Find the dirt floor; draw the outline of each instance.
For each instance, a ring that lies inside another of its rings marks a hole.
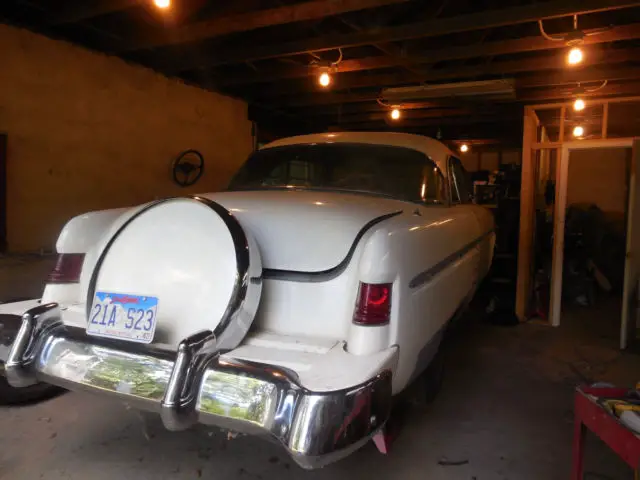
[[[317,471],[306,472],[299,469],[277,445],[245,436],[228,441],[223,433],[199,429],[178,433],[166,432],[156,418],[144,430],[138,415],[120,404],[84,394],[68,393],[41,404],[0,410],[0,479],[155,479],[336,479],[523,480],[569,479],[573,426],[572,399],[574,386],[584,381],[604,380],[623,385],[633,385],[640,377],[640,356],[617,351],[615,338],[594,327],[618,319],[597,308],[567,311],[567,321],[558,329],[531,324],[508,327],[490,326],[474,316],[454,338],[449,351],[446,377],[442,392],[432,406],[408,410],[409,421],[392,447],[391,455],[383,456],[370,444],[343,461]],[[585,480],[632,479],[634,473],[595,438],[588,437]],[[0,260],[0,300],[24,296],[46,269],[43,261],[30,260],[4,268]],[[462,464],[457,466],[440,466],[442,458]]]

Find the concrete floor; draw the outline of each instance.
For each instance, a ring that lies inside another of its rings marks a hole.
[[[245,436],[230,441],[221,433],[201,429],[178,433],[165,432],[156,418],[150,422],[145,433],[138,415],[121,405],[87,395],[69,393],[38,405],[0,410],[0,478],[13,479],[185,479],[345,479],[514,480],[569,479],[573,422],[572,409],[573,388],[583,379],[600,379],[631,386],[640,378],[640,357],[615,350],[615,338],[598,333],[582,321],[588,312],[598,313],[593,322],[617,321],[596,308],[589,311],[567,311],[567,322],[559,329],[530,324],[513,327],[489,326],[471,318],[468,326],[454,338],[448,356],[447,374],[442,392],[434,404],[422,409],[414,407],[408,412],[410,420],[394,444],[390,455],[383,456],[370,444],[343,461],[318,471],[302,472],[277,445]],[[588,438],[586,460],[587,480],[632,479],[634,474],[596,439]],[[23,295],[19,283],[39,276],[46,266],[36,260],[4,268],[0,259],[0,286],[11,290],[0,290],[0,300]],[[439,459],[468,462],[458,466],[440,466]],[[8,282],[6,275],[22,279]]]

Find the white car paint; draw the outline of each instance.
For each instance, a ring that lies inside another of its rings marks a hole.
[[[360,194],[310,191],[293,188],[289,191],[221,192],[201,195],[230,210],[255,244],[264,269],[262,291],[253,326],[254,333],[226,357],[269,363],[296,371],[303,386],[312,390],[354,385],[387,367],[393,371],[393,394],[401,392],[415,376],[427,366],[440,340],[439,334],[454,314],[471,296],[491,264],[494,240],[492,215],[476,205],[431,206]],[[171,350],[189,333],[215,326],[229,292],[221,288],[229,274],[228,253],[224,232],[200,218],[201,212],[192,206],[158,207],[155,214],[133,221],[97,279],[101,289],[158,296],[163,313],[162,334],[153,342],[156,347]],[[96,262],[113,235],[146,205],[133,208],[89,213],[72,219],[61,232],[56,248],[62,253],[86,253],[81,282],[76,285],[47,285],[41,301],[62,303],[65,323],[86,326],[87,294]],[[277,141],[263,148],[272,148],[286,145],[342,142],[401,146],[423,152],[436,163],[446,179],[449,175],[447,159],[454,154],[434,139],[404,134],[350,132],[302,136]],[[351,323],[359,283],[393,283],[390,324],[373,327]],[[308,282],[268,276],[270,270],[318,273],[342,264],[346,267],[339,274],[322,281]],[[376,218],[396,213],[368,229],[355,241],[365,225]],[[309,353],[306,346],[318,344],[332,345],[331,349]],[[354,371],[359,357],[366,358],[372,368]],[[253,341],[269,337],[269,341],[258,346]],[[291,344],[305,346],[300,349],[290,348]]]

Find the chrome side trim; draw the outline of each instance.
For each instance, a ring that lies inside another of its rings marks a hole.
[[[342,274],[349,264],[359,242],[366,232],[379,223],[390,218],[394,217],[403,213],[401,210],[374,218],[362,227],[356,236],[345,258],[337,265],[329,269],[323,271],[313,272],[273,269],[263,269],[263,276],[264,279],[310,283],[311,282],[322,282],[331,280]]]
[[[433,280],[437,275],[443,271],[450,265],[461,258],[478,245],[485,239],[495,231],[491,229],[463,247],[448,256],[428,269],[421,272],[412,278],[409,284],[409,288],[417,288]]]
[[[278,440],[303,468],[317,468],[342,458],[361,446],[381,428],[389,417],[392,395],[391,372],[384,371],[360,385],[344,390],[325,392],[307,391],[288,370],[251,362],[221,360],[213,332],[201,332],[181,342],[177,352],[169,353],[148,346],[89,336],[82,329],[63,325],[58,304],[48,304],[33,308],[23,315],[19,329],[15,318],[7,318],[9,325],[0,339],[11,346],[6,366],[7,378],[11,386],[20,387],[41,381],[73,390],[81,390],[114,397],[139,409],[159,413],[166,427],[171,430],[181,430],[197,422],[251,434],[264,435]]]

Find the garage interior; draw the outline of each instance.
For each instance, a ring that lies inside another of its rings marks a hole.
[[[435,0],[241,0],[221,2],[202,0],[2,0],[0,8],[0,303],[38,296],[54,263],[56,235],[69,218],[88,211],[124,207],[163,197],[222,190],[253,149],[278,138],[314,132],[387,131],[414,133],[436,138],[456,151],[474,182],[474,200],[495,212],[497,235],[494,267],[448,350],[447,376],[438,399],[427,408],[414,407],[389,455],[383,456],[371,444],[344,460],[317,472],[302,472],[274,445],[246,436],[229,441],[223,433],[206,431],[168,432],[153,418],[141,422],[136,413],[120,405],[78,394],[65,394],[42,403],[0,410],[0,479],[160,478],[327,478],[570,479],[574,433],[573,397],[576,386],[600,381],[634,389],[640,372],[638,299],[640,290],[640,194],[638,177],[640,125],[640,1]],[[591,434],[587,437],[584,479],[631,479],[635,473],[604,443]]]

